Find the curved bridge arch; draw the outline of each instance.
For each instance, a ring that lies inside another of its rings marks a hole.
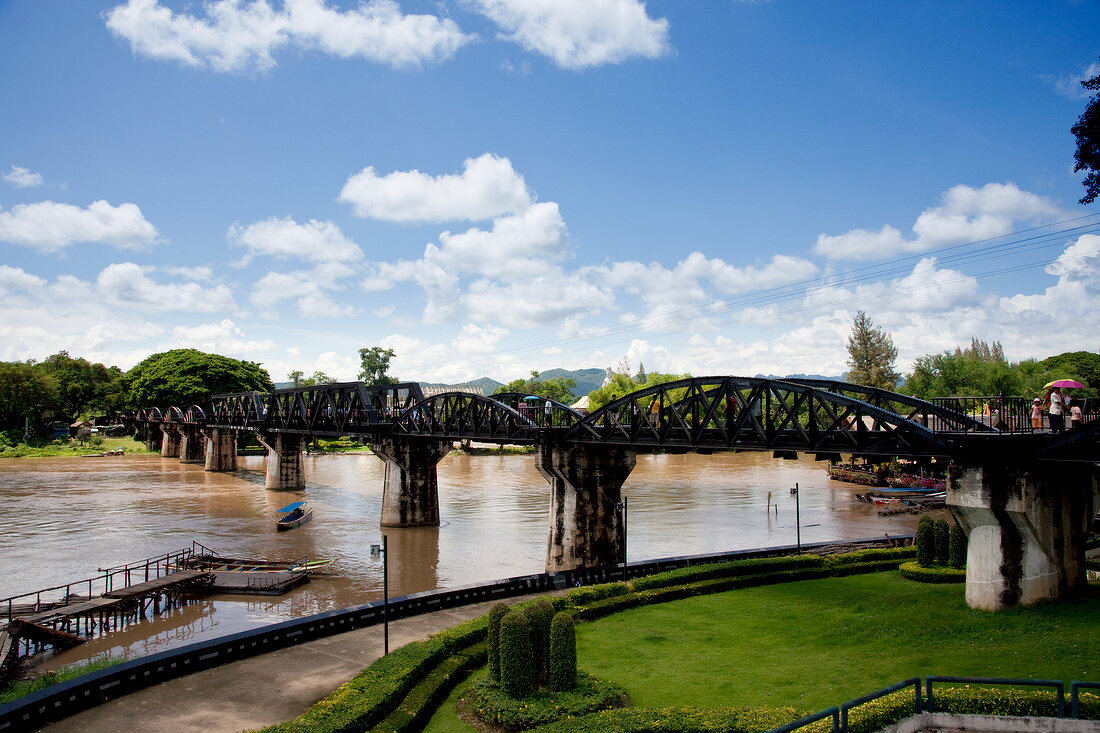
[[[718,376],[689,378],[655,386],[626,395],[583,418],[563,439],[574,442],[615,444],[649,448],[784,450],[832,454],[841,452],[874,455],[949,455],[951,447],[926,423],[931,416],[949,420],[958,428],[990,430],[986,426],[917,399],[839,382],[812,384],[807,381]],[[849,395],[864,396],[882,403],[895,402],[909,406],[904,415]]]
[[[500,442],[532,443],[537,440],[539,427],[528,415],[494,398],[466,392],[449,392],[430,396],[405,409],[395,421],[389,432],[390,436],[417,436]]]
[[[584,416],[565,403],[550,399],[551,407],[551,413],[548,420],[545,411],[545,406],[548,398],[539,397],[535,400],[530,400],[531,394],[511,392],[489,395],[489,398],[510,406],[522,413],[521,405],[527,407],[526,413],[531,420],[542,427],[560,428],[571,427],[582,420]]]

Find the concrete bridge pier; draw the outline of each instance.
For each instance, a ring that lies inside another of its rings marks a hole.
[[[983,610],[1000,610],[1060,597],[1086,584],[1085,545],[1090,522],[1096,510],[1098,475],[1090,464],[1046,462],[1041,464],[1019,465],[989,462],[978,465],[951,464],[948,472],[947,507],[968,536],[966,599],[970,607]]]
[[[621,487],[636,464],[636,452],[629,449],[600,445],[574,444],[567,446],[539,445],[536,467],[550,484],[551,489],[546,568],[547,572],[612,565],[621,561],[623,556],[621,520],[618,504],[621,500]]]
[[[161,432],[158,427],[148,423],[138,423],[135,432],[135,439],[143,443],[148,451],[153,451],[161,449],[162,437]]]
[[[258,441],[268,450],[266,461],[266,478],[265,487],[270,490],[301,490],[305,487],[304,470],[302,462],[303,448],[313,436],[285,433],[257,434]]]
[[[180,437],[179,450],[180,463],[196,464],[205,462],[205,441],[197,425],[182,424],[175,426]]]
[[[405,527],[438,526],[440,522],[436,464],[451,451],[452,443],[448,440],[414,438],[408,439],[385,438],[370,443],[371,450],[385,461],[385,475],[380,525],[388,527]]]
[[[238,466],[236,446],[238,431],[230,429],[216,428],[207,428],[202,430],[205,441],[205,470],[211,472],[229,472],[237,470]]]
[[[160,452],[161,457],[173,457],[178,458],[180,455],[180,435],[174,423],[163,423],[160,428],[162,433]]]

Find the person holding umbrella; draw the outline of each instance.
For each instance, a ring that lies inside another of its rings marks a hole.
[[[1059,388],[1052,387],[1049,394],[1049,423],[1052,432],[1057,433],[1064,432],[1064,399]]]

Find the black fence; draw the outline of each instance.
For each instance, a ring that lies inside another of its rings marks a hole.
[[[320,638],[383,623],[383,600],[278,623],[124,662],[39,691],[0,706],[0,733],[33,730],[107,701],[158,683],[241,659]],[[422,592],[391,599],[384,611],[391,620],[477,603],[646,575],[676,568],[755,557],[780,556],[797,552],[796,544],[773,547],[641,561],[632,564],[522,576],[448,590]],[[800,545],[803,552],[839,544],[833,541]],[[845,540],[842,544],[881,544],[882,538]],[[912,541],[912,535],[899,535],[892,538],[900,543]]]
[[[939,407],[965,415],[982,422],[1002,432],[1017,433],[1030,433],[1050,430],[1049,419],[1046,403],[1042,404],[1042,415],[1036,428],[1032,420],[1033,398],[1005,396],[947,397],[932,398],[928,400]],[[1100,398],[1075,398],[1071,396],[1065,408],[1065,428],[1070,429],[1070,409],[1073,404],[1081,409],[1083,423],[1100,417]]]

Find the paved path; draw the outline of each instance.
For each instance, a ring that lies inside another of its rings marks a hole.
[[[383,626],[378,625],[320,639],[205,670],[137,691],[42,728],[50,733],[83,733],[87,731],[141,731],[145,733],[228,733],[253,729],[295,718],[383,655]],[[461,622],[487,613],[496,601],[449,609],[390,622],[390,650]],[[529,595],[508,599],[509,604],[537,596]]]

